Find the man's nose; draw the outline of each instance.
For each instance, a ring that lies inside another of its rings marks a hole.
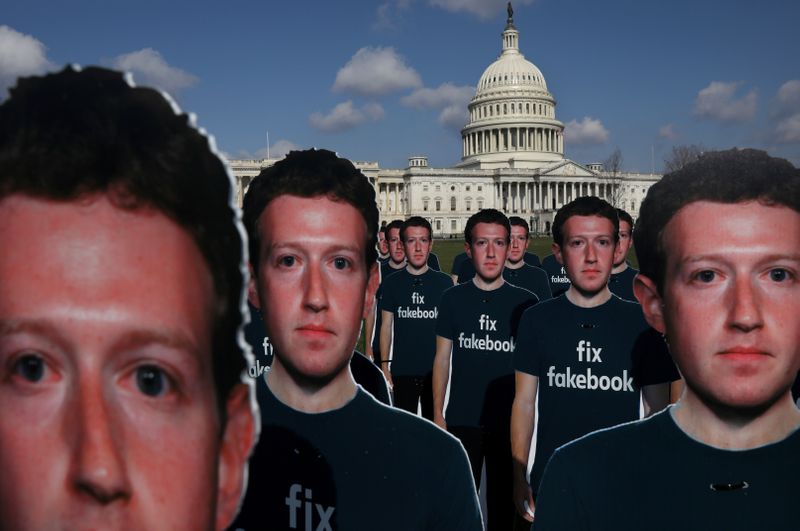
[[[106,504],[129,498],[131,494],[127,474],[122,430],[119,426],[119,416],[109,410],[114,407],[107,402],[100,375],[93,377],[88,377],[79,383],[74,396],[70,398],[70,412],[66,421],[74,424],[65,428],[71,433],[72,459],[71,482],[77,491],[99,504]]]
[[[763,318],[761,310],[761,305],[760,294],[757,287],[753,283],[752,279],[746,276],[738,276],[734,278],[731,293],[732,300],[728,306],[730,308],[729,323],[733,327],[746,332],[763,326]]]
[[[304,305],[308,308],[314,311],[321,311],[328,307],[327,298],[327,287],[324,273],[320,264],[310,263],[305,273],[304,300]]]

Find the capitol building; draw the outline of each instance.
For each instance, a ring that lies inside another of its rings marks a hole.
[[[520,216],[529,222],[532,233],[548,234],[557,209],[579,196],[596,195],[629,212],[635,217],[649,187],[660,179],[662,175],[607,171],[600,163],[583,164],[564,158],[564,124],[556,118],[556,100],[549,91],[543,73],[520,52],[518,31],[514,26],[511,8],[503,34],[500,57],[487,67],[478,82],[475,95],[468,105],[469,121],[461,131],[461,160],[452,168],[431,168],[425,155],[411,156],[405,169],[380,168],[377,162],[352,161],[374,184],[382,221],[407,218],[415,214],[430,220],[436,238],[461,237],[468,218],[481,208],[495,208],[509,215]],[[239,205],[250,181],[264,168],[274,163],[277,159],[229,160],[236,181]]]

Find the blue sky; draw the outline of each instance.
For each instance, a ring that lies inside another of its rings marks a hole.
[[[402,168],[411,154],[427,154],[432,166],[449,166],[460,160],[460,128],[466,121],[466,105],[483,70],[498,57],[506,14],[504,0],[271,1],[159,2],[4,0],[0,16],[0,93],[4,96],[17,76],[57,69],[68,63],[107,65],[130,69],[139,84],[157,85],[171,92],[184,110],[197,114],[199,123],[215,136],[219,147],[233,157],[265,157],[268,131],[273,156],[293,147],[326,147],[354,160],[378,161],[382,167]],[[716,0],[655,2],[635,1],[522,0],[513,3],[522,53],[541,69],[557,102],[556,117],[566,124],[566,156],[582,163],[601,161],[619,146],[627,170],[661,171],[664,156],[677,144],[703,143],[707,148],[756,147],[800,163],[800,2],[767,0],[758,3]]]

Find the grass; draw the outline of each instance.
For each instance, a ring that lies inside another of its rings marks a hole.
[[[443,272],[450,274],[454,257],[464,251],[464,240],[456,239],[448,240],[434,240],[433,251],[439,258],[440,263]],[[540,237],[538,238],[532,238],[528,246],[528,250],[539,256],[542,259],[549,254],[551,254],[552,238]],[[638,263],[632,246],[628,254],[629,263],[635,268],[638,268]],[[359,351],[364,352],[364,333],[362,327],[362,333],[358,340],[357,347]]]

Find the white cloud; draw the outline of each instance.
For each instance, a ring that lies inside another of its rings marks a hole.
[[[485,20],[498,16],[498,14],[506,12],[507,0],[430,0],[430,4],[452,12],[467,12]],[[516,0],[513,5],[529,5],[533,3],[533,0]]]
[[[265,157],[268,155],[271,157],[276,158],[282,157],[289,153],[290,151],[303,149],[299,146],[289,140],[281,139],[271,145],[269,151],[263,148],[258,153]]]
[[[376,31],[383,30],[393,30],[397,29],[398,24],[403,12],[410,8],[411,0],[387,0],[380,5],[376,10],[376,19],[371,28]]]
[[[579,122],[574,119],[566,124],[564,133],[566,142],[573,144],[580,145],[603,144],[607,142],[609,137],[609,132],[599,120],[586,116]]]
[[[757,104],[757,94],[755,89],[737,99],[736,94],[737,89],[741,86],[743,82],[724,82],[714,81],[699,92],[695,102],[694,114],[700,117],[719,121],[725,123],[737,123],[749,121],[755,117]]]
[[[659,129],[658,136],[659,138],[669,140],[673,140],[677,139],[678,135],[675,129],[674,124],[668,123],[663,126]]]
[[[451,83],[444,83],[436,88],[419,88],[401,99],[401,103],[406,106],[417,109],[442,109],[437,120],[443,126],[459,130],[467,123],[469,117],[467,105],[475,93],[475,88],[470,86],[457,86]]]
[[[259,148],[254,152],[242,149],[232,154],[223,151],[222,154],[227,160],[236,159],[250,159],[281,158],[291,151],[303,149],[302,147],[288,140],[282,139],[270,145],[269,151],[266,147]]]
[[[370,120],[375,121],[382,119],[385,113],[382,107],[376,103],[369,103],[360,108],[355,108],[351,99],[335,106],[327,115],[317,112],[313,113],[309,118],[311,126],[323,132],[339,132],[354,128]]]
[[[800,112],[800,80],[790,80],[782,85],[779,90],[776,99],[780,109],[780,111],[792,113],[795,112]]]
[[[416,109],[437,108],[441,108],[454,105],[460,105],[465,108],[475,93],[475,88],[470,86],[456,86],[451,83],[444,83],[436,88],[420,88],[401,99],[402,104]]]
[[[467,108],[462,105],[449,105],[442,110],[438,118],[439,123],[443,126],[459,130],[468,122],[469,116]]]
[[[115,68],[132,72],[137,85],[144,85],[153,86],[174,95],[185,89],[195,85],[198,80],[195,76],[181,69],[169,65],[158,51],[148,48],[121,55],[112,60],[112,64]]]
[[[42,42],[31,36],[21,33],[6,25],[0,25],[0,99],[2,99],[6,88],[15,85],[17,77],[41,74],[52,69],[56,66],[46,58],[46,48]]]
[[[392,47],[384,48],[365,47],[358,50],[343,68],[338,71],[333,87],[333,91],[346,91],[365,96],[378,96],[400,90],[419,87],[422,83],[419,74],[411,67],[406,64],[404,58],[398,54]]]
[[[776,132],[778,141],[784,143],[800,143],[800,113],[796,113],[780,121],[776,127]]]
[[[800,80],[791,80],[784,83],[779,89],[775,101],[775,108],[774,117],[778,122],[775,128],[775,136],[777,141],[781,143],[800,143]]]

